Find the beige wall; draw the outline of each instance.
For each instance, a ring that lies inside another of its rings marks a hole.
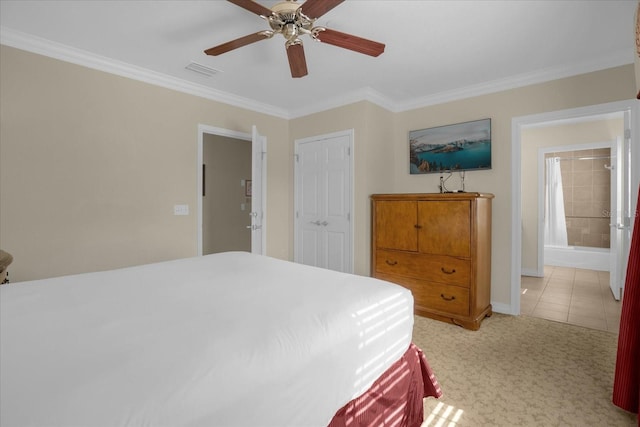
[[[273,117],[14,49],[2,46],[0,50],[0,246],[14,256],[10,274],[13,281],[25,280],[98,270],[192,256],[197,253],[196,222],[196,188],[198,123],[250,134],[253,123],[268,137],[269,160],[267,200],[270,219],[267,235],[267,253],[285,259],[289,257],[290,210],[289,201],[290,168],[287,121]],[[174,204],[189,204],[190,216],[173,216]]]
[[[355,127],[356,150],[356,217],[355,257],[356,273],[367,274],[369,270],[370,220],[369,194],[383,192],[438,192],[439,174],[410,175],[408,163],[409,150],[408,133],[413,130],[486,118],[492,118],[492,170],[468,172],[466,176],[466,190],[493,193],[496,197],[493,202],[493,240],[492,301],[510,305],[511,217],[511,121],[513,117],[604,103],[628,99],[628,89],[634,85],[633,67],[630,65],[535,85],[394,114],[364,102],[312,115],[291,121],[290,130],[291,140]]]
[[[493,228],[492,301],[506,305],[510,303],[511,217],[511,121],[513,117],[629,99],[629,90],[635,88],[633,65],[626,66],[395,114],[366,101],[288,121],[157,87],[12,49],[2,46],[0,61],[2,127],[0,137],[0,247],[14,254],[13,280],[25,279],[101,269],[196,255],[196,144],[198,123],[249,133],[253,123],[268,137],[267,254],[278,258],[293,259],[293,140],[348,129],[355,129],[354,205],[355,273],[369,274],[370,215],[369,194],[385,192],[437,192],[438,175],[408,175],[408,131],[491,117],[493,139],[492,170],[467,173],[466,190],[494,193]],[[172,216],[172,205],[187,202],[193,210],[189,217]]]
[[[394,149],[394,192],[404,192],[437,191],[439,174],[409,175],[407,167],[408,149],[407,134],[411,130],[486,118],[492,118],[492,170],[468,172],[466,176],[466,190],[492,193],[496,196],[493,202],[492,301],[499,304],[510,305],[511,224],[511,120],[516,117],[629,99],[629,90],[635,86],[632,64],[606,70],[452,102],[406,112],[398,115],[393,139]]]
[[[521,170],[522,184],[522,193],[521,197],[522,207],[522,269],[528,271],[536,271],[538,261],[538,180],[538,153],[540,149],[553,147],[615,141],[617,137],[622,137],[624,132],[623,119],[596,120],[587,122],[557,125],[534,128],[524,129],[521,136],[522,154]]]

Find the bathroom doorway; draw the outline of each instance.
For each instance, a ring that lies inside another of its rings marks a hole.
[[[575,124],[585,124],[599,120],[613,119],[622,124],[609,129],[609,134],[596,133],[592,129],[580,135],[580,142],[584,143],[615,140],[620,136],[626,149],[624,153],[625,164],[622,170],[626,194],[631,193],[630,206],[619,212],[620,218],[611,218],[610,224],[619,229],[624,237],[618,243],[618,260],[625,263],[628,252],[628,240],[630,225],[630,214],[635,208],[635,198],[640,175],[640,152],[634,148],[638,139],[637,130],[640,126],[640,114],[635,100],[629,100],[519,117],[514,117],[512,121],[512,185],[512,248],[514,255],[512,259],[512,278],[511,309],[513,314],[520,314],[521,284],[523,276],[543,279],[544,273],[543,256],[538,257],[538,227],[542,226],[542,218],[538,218],[537,165],[537,153],[540,146],[532,145],[526,136],[529,131]],[[550,147],[569,143],[565,137],[560,143],[547,138],[546,145]],[[616,269],[620,283],[624,281],[623,267],[619,263]],[[617,134],[610,135],[612,128]]]
[[[618,225],[623,223],[623,213],[629,211],[629,172],[630,164],[624,153],[624,114],[618,113],[542,124],[522,130],[522,170],[523,174],[522,193],[523,212],[522,217],[522,274],[542,278],[544,265],[590,269],[610,272],[612,293],[619,300],[621,283],[619,259],[626,258],[619,243],[624,237]],[[547,185],[547,180],[560,178],[561,182],[551,186]],[[560,215],[554,215],[553,205],[564,212]],[[544,172],[555,171],[549,179]],[[549,199],[555,192],[557,197]],[[538,159],[534,163],[528,159]]]
[[[622,146],[623,122],[622,117],[596,118],[590,122],[556,125],[526,134],[524,140],[539,146],[537,156],[538,234],[537,238],[538,262],[543,266],[544,274],[539,277],[523,277],[521,287],[521,314],[602,330],[615,332],[619,328],[621,284],[616,272],[621,250],[617,243],[621,231],[617,226],[617,214],[629,197],[621,193],[629,188],[624,182],[624,150]],[[611,141],[581,143],[585,134],[616,137]]]
[[[619,283],[610,272],[616,265],[618,256],[616,244],[619,229],[610,226],[612,213],[619,209],[618,200],[623,197],[617,190],[624,188],[619,171],[623,167],[617,156],[619,140],[609,142],[539,148],[538,156],[538,179],[539,217],[544,219],[538,230],[539,256],[544,266],[544,277],[523,277],[521,287],[521,314],[608,331],[615,332],[619,326],[621,308]]]

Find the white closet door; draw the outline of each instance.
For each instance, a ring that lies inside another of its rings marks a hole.
[[[322,198],[324,183],[322,177],[322,155],[323,147],[321,143],[315,144],[310,142],[302,144],[298,147],[297,159],[296,180],[298,184],[296,196],[296,226],[297,236],[296,261],[307,265],[320,266],[324,267],[321,257],[322,233],[321,219],[323,215]]]
[[[296,141],[295,194],[295,261],[301,263],[344,272],[352,272],[352,234],[351,217],[352,195],[352,162],[351,158],[352,144],[352,132],[342,132],[334,134],[322,136]]]

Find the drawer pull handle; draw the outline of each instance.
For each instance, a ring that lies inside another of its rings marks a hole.
[[[446,301],[451,301],[455,300],[455,296],[447,297],[446,298],[444,294],[441,294],[441,298],[445,300]]]
[[[398,262],[394,260],[386,260],[386,262],[387,264],[392,266],[397,264]]]
[[[422,227],[421,225],[417,224],[416,224],[413,226],[417,229],[421,229]]]
[[[455,269],[449,270],[447,270],[443,267],[441,267],[441,271],[445,274],[453,274],[457,271]]]

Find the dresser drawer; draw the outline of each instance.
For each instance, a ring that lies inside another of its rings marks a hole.
[[[413,293],[415,307],[419,309],[424,309],[442,314],[448,314],[460,316],[468,316],[470,312],[470,300],[469,289],[459,286],[436,283],[429,281],[384,274],[376,274],[377,278],[395,283],[409,289]]]
[[[453,257],[383,250],[376,250],[375,271],[380,273],[397,275],[436,282],[447,284],[453,284],[466,287],[469,287],[470,281],[470,261],[466,259],[462,259]]]

